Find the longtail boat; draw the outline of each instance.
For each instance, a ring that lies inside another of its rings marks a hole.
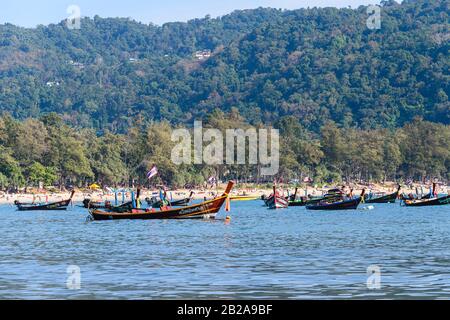
[[[395,203],[397,198],[398,198],[401,187],[399,184],[397,191],[391,194],[386,195],[377,197],[370,197],[366,196],[364,202],[368,204],[379,203]]]
[[[439,198],[430,199],[412,200],[408,200],[404,201],[404,205],[407,207],[417,207],[438,206],[442,206],[448,204],[450,204],[450,195]]]
[[[60,211],[67,210],[68,207],[72,200],[75,191],[73,190],[69,199],[57,202],[52,203],[40,204],[32,204],[34,203],[29,204],[21,203],[16,201],[15,204],[16,205],[18,210],[21,211]]]
[[[269,207],[272,203],[273,205],[274,198],[274,194],[273,192],[270,196],[266,197],[265,195],[261,196],[261,199],[264,201],[265,205]],[[297,203],[300,201],[298,200],[293,200],[296,198],[296,194],[295,196],[288,196],[283,198],[287,201],[288,201],[288,205],[291,205],[292,202],[293,206],[297,206],[293,203]],[[296,192],[297,194],[297,190],[296,188]]]
[[[131,201],[122,203],[122,204],[105,208],[109,211],[117,213],[124,213],[129,212],[133,209],[139,209],[141,206],[140,196],[141,190],[140,188],[137,188],[136,198],[133,191],[132,193],[131,191]],[[96,208],[91,208],[94,209]]]
[[[230,181],[223,195],[215,199],[198,204],[180,208],[173,209],[169,207],[165,207],[160,210],[150,209],[143,209],[133,208],[124,212],[115,212],[111,210],[105,210],[105,211],[93,209],[94,210],[89,210],[90,214],[94,220],[115,220],[132,219],[132,220],[141,219],[213,219],[220,210],[225,202],[234,185],[234,181]]]
[[[194,192],[192,191],[189,197],[184,199],[179,200],[170,202],[164,199],[165,200],[158,200],[147,198],[145,199],[148,205],[154,208],[160,208],[166,206],[176,207],[179,206],[187,206],[191,202],[193,198]]]
[[[269,204],[272,200],[273,194],[269,195],[268,197],[264,195],[261,196],[261,200],[263,200],[265,206],[269,206]]]
[[[305,206],[309,205],[313,205],[319,203],[319,202],[324,200],[325,198],[325,196],[317,196],[315,197],[308,197],[305,201]]]
[[[289,206],[292,207],[297,207],[306,206],[307,202],[305,199],[301,198],[302,199],[290,200],[289,201]]]
[[[294,195],[288,197],[289,201],[289,206],[295,207],[298,206],[306,206],[306,201],[307,201],[306,197],[302,197],[299,199],[297,199],[298,188],[296,188],[295,191]]]
[[[289,200],[284,197],[280,195],[275,186],[273,188],[273,196],[268,199],[267,201],[267,205],[269,208],[270,209],[283,209],[288,208],[289,204]]]
[[[450,204],[450,194],[439,198],[437,195],[436,188],[436,183],[433,183],[433,188],[431,192],[430,191],[431,197],[429,198],[415,199],[409,200],[405,200],[403,201],[403,205],[407,207],[414,207],[433,206],[437,206]]]
[[[399,195],[399,199],[403,201],[410,200],[424,200],[433,198],[432,192],[425,195],[421,196],[417,194],[411,194],[413,193],[407,194],[403,193]]]
[[[357,209],[363,198],[365,193],[365,189],[364,188],[361,194],[361,195],[356,198],[348,199],[342,198],[341,200],[335,201],[330,201],[330,200],[325,198],[325,199],[316,204],[312,205],[308,205],[305,207],[309,210],[353,210]]]
[[[103,209],[111,207],[111,203],[110,201],[106,201],[104,202],[92,200],[88,198],[87,198],[83,200],[83,206],[80,206],[88,209],[88,208],[97,209]]]
[[[416,193],[414,194],[411,193],[409,194],[402,193],[399,197],[399,198],[401,201],[412,200],[421,200],[430,199],[434,198],[434,194],[436,190],[436,183],[433,183],[433,187],[431,191],[427,194],[423,195],[423,189],[421,194],[420,195],[417,186],[416,189]]]
[[[404,206],[409,207],[416,207],[431,206],[435,206],[446,205],[450,204],[450,195],[439,198],[426,199],[416,200],[408,200],[404,201]]]

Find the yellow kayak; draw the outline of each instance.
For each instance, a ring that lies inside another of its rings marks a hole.
[[[251,201],[256,200],[261,198],[257,196],[231,196],[230,199],[232,201]]]

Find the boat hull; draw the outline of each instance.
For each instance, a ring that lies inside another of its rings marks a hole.
[[[185,199],[179,200],[170,202],[170,206],[172,207],[183,206],[188,206],[192,199],[191,198],[187,198]],[[156,208],[160,208],[164,206],[164,204],[162,201],[158,201],[154,203],[150,202],[152,201],[147,201],[148,205],[156,209]]]
[[[289,207],[301,207],[306,206],[306,202],[302,200],[296,200],[294,201],[289,201]]]
[[[269,197],[262,199],[264,201],[264,205],[266,206],[270,206],[269,205],[273,200],[273,195],[270,195]]]
[[[367,199],[366,198],[365,203],[369,204],[373,204],[390,203],[395,203],[398,196],[397,192],[396,194],[388,195],[372,199]]]
[[[450,195],[443,197],[434,199],[416,200],[408,200],[404,201],[404,205],[408,207],[415,207],[434,206],[446,205],[450,204]]]
[[[104,209],[108,208],[105,201],[105,203],[103,203],[99,201],[93,201],[89,199],[85,199],[84,201],[83,199],[83,207],[87,209],[91,208],[92,209]]]
[[[53,206],[45,205],[39,206],[41,205],[36,206],[28,205],[22,205],[18,204],[17,207],[18,211],[63,211],[67,210],[68,206],[68,204],[64,206]]]
[[[16,204],[18,211],[62,211],[67,210],[67,209],[71,202],[74,194],[74,190],[69,199],[57,202],[39,205],[29,204],[24,204],[17,202]]]
[[[129,219],[133,220],[160,219],[197,219],[214,218],[217,213],[220,209],[225,201],[226,197],[222,197],[220,198],[197,205],[192,206],[179,209],[165,210],[160,211],[152,210],[142,210],[136,209],[129,212],[121,213],[96,210],[92,210],[91,214],[94,220],[118,220]]]
[[[359,198],[349,200],[336,202],[332,203],[321,203],[314,205],[308,205],[305,207],[309,210],[356,210],[358,207],[361,201],[361,197],[357,197]]]
[[[259,197],[255,196],[234,196],[229,198],[231,199],[229,200],[234,201],[251,201],[259,199]]]
[[[397,192],[383,196],[375,198],[365,198],[365,203],[370,204],[391,203],[395,203],[398,197],[399,197],[400,187],[399,187],[397,191]]]
[[[288,208],[289,202],[285,198],[277,196],[270,198],[267,205],[268,205],[269,209],[283,209]]]

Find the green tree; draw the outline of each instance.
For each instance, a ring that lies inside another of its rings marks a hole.
[[[29,182],[31,182],[34,186],[38,186],[41,181],[45,186],[52,185],[58,180],[58,176],[55,173],[55,169],[53,168],[47,168],[38,162],[34,162],[32,165],[27,168],[26,173]]]
[[[7,150],[0,146],[0,172],[4,178],[1,179],[5,180],[5,176],[6,177],[8,185],[14,187],[22,187],[25,183],[25,179],[23,175],[19,164],[11,155]],[[2,182],[5,183],[5,181]]]

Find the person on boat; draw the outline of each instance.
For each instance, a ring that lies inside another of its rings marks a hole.
[[[433,184],[432,191],[434,199],[435,198],[439,197],[438,196],[438,189],[437,184]]]

